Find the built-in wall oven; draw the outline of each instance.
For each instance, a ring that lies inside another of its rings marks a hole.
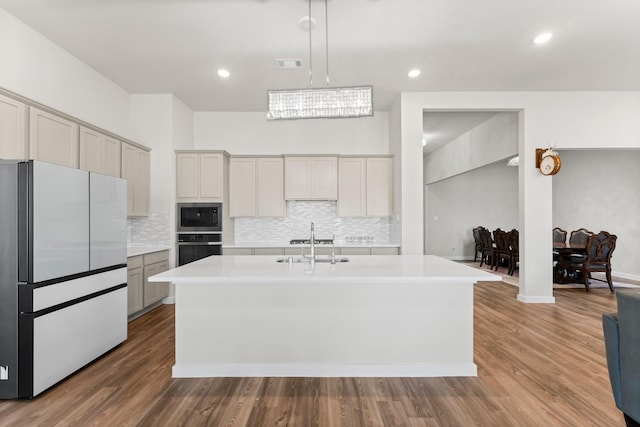
[[[176,249],[177,265],[180,266],[209,256],[222,254],[222,203],[178,203],[176,216],[177,220],[177,247]]]

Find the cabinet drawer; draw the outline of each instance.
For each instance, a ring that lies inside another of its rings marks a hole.
[[[371,255],[398,255],[399,253],[399,248],[395,247],[372,247],[371,250]]]
[[[284,252],[282,248],[254,248],[254,255],[283,255],[283,251]]]
[[[169,259],[169,252],[166,250],[163,251],[155,252],[147,254],[144,255],[144,265],[154,264],[159,262],[166,261]]]
[[[253,252],[251,248],[223,248],[223,255],[251,255],[254,253]]]
[[[144,259],[142,255],[137,256],[129,257],[127,259],[127,268],[130,269],[138,267],[142,267],[144,264]]]
[[[371,254],[370,249],[369,247],[348,247],[344,248],[341,248],[341,254],[344,255],[369,255]]]

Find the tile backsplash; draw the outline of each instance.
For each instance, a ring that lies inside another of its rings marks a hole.
[[[135,218],[127,218],[127,245],[147,245],[170,246],[170,242],[171,220],[169,212],[150,212],[149,217]]]
[[[298,238],[308,238],[310,233],[310,223],[314,222],[316,238],[330,238],[335,235],[336,240],[344,240],[348,237],[370,236],[378,243],[390,243],[390,218],[386,217],[358,218],[345,218],[337,217],[337,208],[336,201],[288,201],[287,206],[287,218],[235,218],[235,244],[249,244],[257,242],[280,242]]]

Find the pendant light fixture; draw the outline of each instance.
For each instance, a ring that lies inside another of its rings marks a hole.
[[[309,27],[309,88],[305,89],[275,90],[268,90],[268,120],[281,120],[327,118],[344,118],[365,117],[373,115],[373,86],[329,87],[328,26],[328,13],[327,0],[324,0],[325,8],[325,33],[326,55],[326,88],[313,88],[312,63],[312,49],[311,24]],[[311,23],[311,0],[308,0],[309,8],[309,22]]]

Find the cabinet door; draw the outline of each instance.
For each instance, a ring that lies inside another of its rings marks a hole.
[[[333,157],[313,157],[311,160],[311,199],[330,200],[337,200],[337,158]]]
[[[344,248],[341,248],[341,254],[344,255],[369,255],[371,254],[370,249],[369,247],[348,247]]]
[[[372,247],[371,250],[371,255],[398,255],[399,253],[399,248],[395,247]]]
[[[310,171],[311,167],[309,158],[303,157],[292,157],[288,158],[285,158],[285,200],[302,200],[309,199],[311,195],[311,190]]]
[[[253,255],[253,251],[252,248],[223,248],[223,255],[235,256],[248,255]]]
[[[257,216],[262,217],[285,217],[284,185],[284,166],[282,158],[259,158],[256,160],[257,170]]]
[[[102,155],[104,159],[104,174],[116,177],[121,177],[121,141],[103,135],[103,146]]]
[[[30,133],[29,137],[30,157],[34,159],[70,167],[74,168],[78,168],[78,125],[68,120],[62,118],[50,113],[31,107],[30,110]]]
[[[144,305],[145,307],[157,302],[168,296],[169,282],[149,282],[148,278],[153,275],[169,270],[169,265],[168,260],[153,264],[144,266]]]
[[[393,180],[392,171],[392,158],[367,158],[367,216],[379,216],[384,217],[392,215],[392,207],[393,203],[392,196],[392,184]]]
[[[127,181],[127,216],[148,216],[149,212],[149,187],[150,175],[149,152],[126,143],[122,143],[122,167],[121,174]]]
[[[256,216],[256,162],[254,158],[231,158],[229,168],[229,201],[230,217],[251,217]]]
[[[141,149],[136,149],[136,171],[134,185],[134,215],[139,216],[148,216],[149,214],[150,173],[150,163],[149,152]]]
[[[88,171],[100,173],[104,173],[105,167],[105,159],[103,154],[104,148],[104,142],[103,135],[91,129],[82,126],[80,127],[79,150],[79,168]]]
[[[222,201],[223,193],[223,155],[219,153],[202,153],[200,156],[200,192],[199,197],[206,199],[213,199],[216,201]]]
[[[129,268],[127,273],[128,307],[127,313],[129,315],[143,309],[143,271],[142,267],[137,267],[135,268]]]
[[[10,98],[0,95],[0,159],[27,159],[26,142],[26,108],[24,104]]]
[[[122,162],[121,177],[127,180],[127,215],[131,217],[134,213],[134,192],[136,169],[136,148],[123,142],[122,147]]]
[[[338,172],[338,201],[337,205],[338,211],[338,216],[345,217],[361,217],[366,216],[366,159],[362,158],[340,158]]]
[[[194,199],[199,197],[200,189],[200,158],[199,154],[191,153],[180,153],[176,155],[176,168],[177,182],[176,195],[178,199]]]
[[[254,255],[283,255],[284,251],[283,248],[254,248],[253,251]]]

